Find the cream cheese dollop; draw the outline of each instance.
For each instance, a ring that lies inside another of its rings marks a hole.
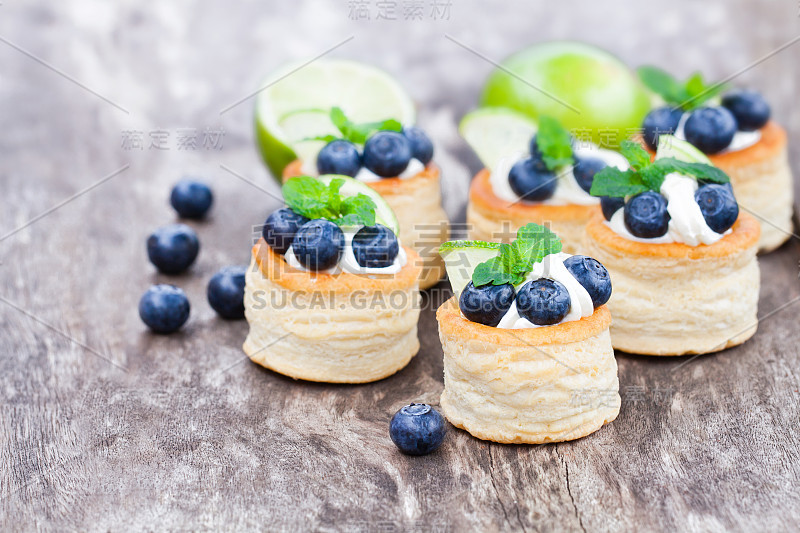
[[[391,265],[384,267],[365,267],[360,265],[357,261],[354,254],[352,246],[352,240],[355,235],[363,226],[350,227],[342,228],[345,241],[343,252],[338,263],[333,267],[318,272],[329,274],[336,274],[344,272],[359,275],[380,274],[389,275],[398,273],[407,264],[407,256],[398,238],[399,249],[398,254]],[[284,255],[287,264],[296,269],[304,271],[310,271],[300,263],[296,257],[291,245]]]
[[[606,222],[613,231],[629,240],[656,244],[677,242],[693,246],[713,244],[732,231],[729,229],[723,234],[715,232],[708,226],[696,201],[694,195],[699,186],[694,178],[675,173],[671,173],[666,176],[659,192],[667,199],[667,209],[670,219],[667,233],[660,237],[647,239],[634,236],[628,230],[624,223],[624,207],[616,211],[610,221]]]
[[[556,172],[558,183],[553,196],[539,203],[550,205],[595,205],[599,203],[599,198],[592,196],[581,188],[574,176],[573,166],[567,166]],[[497,197],[510,203],[520,202],[520,197],[514,192],[509,183],[509,174],[515,163],[529,156],[527,152],[518,151],[501,158],[489,178],[490,186]],[[587,158],[591,157],[601,159],[610,166],[614,166],[622,170],[629,169],[628,161],[620,154],[614,151],[601,148],[595,144],[585,141],[579,141],[573,150],[575,156]]]
[[[533,265],[533,269],[522,283],[515,287],[515,291],[521,288],[524,284],[538,279],[545,278],[560,282],[566,287],[570,297],[570,310],[560,323],[580,320],[581,318],[591,316],[594,311],[594,305],[588,292],[568,270],[564,265],[564,261],[572,255],[563,252],[548,255],[540,262]],[[500,321],[497,327],[503,329],[521,329],[541,327],[520,316],[516,306],[516,299]]]
[[[754,145],[759,142],[761,138],[761,134],[760,130],[748,131],[737,130],[730,144],[719,153],[726,153],[739,151]],[[674,134],[675,137],[681,140],[686,141],[684,130],[685,123],[691,113],[683,113]]]

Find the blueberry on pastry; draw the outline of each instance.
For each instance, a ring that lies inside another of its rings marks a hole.
[[[412,249],[404,247],[397,235],[399,224],[389,205],[373,190],[357,180],[343,176],[323,175],[318,177],[294,177],[287,180],[282,189],[288,207],[277,210],[266,219],[261,237],[252,250],[253,259],[245,275],[244,313],[251,327],[243,349],[254,362],[295,379],[339,383],[361,383],[379,380],[401,370],[418,351],[417,322],[419,314],[419,279],[421,260]]]
[[[607,168],[596,175],[592,189],[594,195],[617,199],[616,203],[595,216],[587,225],[584,237],[584,250],[603,263],[614,280],[615,292],[607,304],[615,318],[610,330],[614,348],[633,353],[653,355],[675,355],[715,352],[744,342],[755,333],[760,277],[756,254],[760,230],[757,220],[740,210],[726,174],[712,165],[708,158],[687,142],[668,135],[661,135],[655,161],[637,142],[622,142],[622,152],[631,162],[631,169],[624,172]]]
[[[338,134],[317,138],[324,143],[314,160],[304,161],[296,160],[285,168],[283,174],[284,181],[292,176],[336,174],[350,176],[378,192],[393,210],[399,222],[399,237],[422,257],[424,263],[419,286],[424,289],[436,284],[444,273],[444,268],[436,249],[449,236],[449,222],[441,204],[440,177],[439,168],[432,162],[434,150],[432,142],[421,128],[402,124],[395,120],[386,120],[381,122],[357,123],[349,119],[339,107],[330,110],[330,119]]]
[[[476,175],[470,187],[467,218],[470,239],[508,243],[513,237],[513,230],[529,222],[546,224],[563,238],[565,250],[573,253],[577,251],[584,226],[600,202],[589,193],[595,174],[609,165],[625,170],[628,165],[627,160],[615,151],[603,149],[587,140],[574,138],[556,119],[544,115],[539,117],[538,123],[515,111],[494,109],[483,109],[470,113],[462,122],[461,133],[478,155],[485,168]]]
[[[474,241],[450,241],[440,247],[454,295],[437,310],[437,317],[444,355],[444,389],[440,403],[445,417],[454,425],[481,439],[507,443],[537,443],[573,440],[589,434],[616,418],[620,407],[617,367],[609,333],[610,314],[605,304],[611,295],[611,279],[603,264],[589,257],[565,254],[559,238],[545,227],[530,223],[518,230],[516,239],[509,244]]]
[[[672,135],[691,144],[695,148],[708,156],[710,162],[728,175],[737,198],[749,211],[762,214],[770,220],[763,226],[758,251],[772,251],[789,238],[792,229],[793,181],[787,153],[787,139],[785,130],[771,119],[770,106],[761,94],[753,90],[735,89],[729,91],[723,83],[707,85],[698,73],[683,82],[655,67],[646,66],[639,69],[640,78],[666,105],[651,110],[642,123],[642,139],[651,152],[656,152],[661,135]]]

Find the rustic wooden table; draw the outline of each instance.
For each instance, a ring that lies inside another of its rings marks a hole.
[[[797,2],[677,1],[656,8],[637,2],[492,3],[478,0],[246,2],[33,1],[0,3],[0,91],[4,132],[0,139],[0,278],[0,359],[0,530],[468,530],[786,530],[800,528],[800,402],[798,240],[763,258],[759,332],[745,345],[710,357],[663,359],[618,355],[623,408],[616,422],[577,442],[542,446],[508,446],[485,443],[453,428],[439,452],[419,459],[401,455],[388,438],[388,419],[402,405],[414,400],[437,404],[442,387],[442,360],[433,310],[447,289],[430,295],[420,320],[421,352],[405,370],[382,382],[361,386],[334,386],[295,382],[250,363],[240,350],[248,325],[218,320],[204,299],[206,282],[220,266],[247,262],[252,230],[277,205],[276,188],[255,154],[251,131],[252,98],[221,112],[250,94],[264,72],[288,60],[319,55],[349,39],[330,54],[372,62],[397,75],[419,102],[421,124],[433,134],[445,176],[446,207],[454,221],[463,220],[467,185],[478,163],[455,132],[458,118],[474,106],[480,85],[496,60],[531,42],[562,38],[584,39],[612,50],[632,65],[653,61],[684,76],[698,67],[716,80],[749,67],[735,81],[762,89],[794,139],[800,139],[800,109],[796,104],[800,45],[787,44],[800,33]],[[184,174],[201,175],[213,184],[217,201],[210,220],[195,225],[203,244],[199,260],[188,274],[175,278],[159,277],[147,261],[143,243],[151,229],[175,219],[166,201],[171,184]],[[136,313],[137,298],[152,283],[169,281],[184,287],[192,301],[192,318],[180,333],[167,337],[148,334]],[[800,171],[800,150],[792,149],[793,168]],[[394,18],[380,11],[394,3]],[[447,34],[485,57],[456,44]]]

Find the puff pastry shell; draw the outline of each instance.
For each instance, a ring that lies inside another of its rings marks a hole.
[[[608,305],[615,320],[610,329],[613,347],[631,353],[654,355],[678,355],[716,352],[742,343],[751,337],[757,329],[757,310],[760,276],[756,255],[759,236],[759,225],[756,219],[741,211],[731,233],[712,245],[689,246],[681,243],[654,244],[631,241],[614,233],[599,214],[587,224],[583,247],[585,253],[601,262],[609,270],[614,290]]]
[[[418,350],[417,322],[420,310],[418,280],[420,269],[415,251],[406,248],[408,262],[397,275],[366,276],[343,273],[334,275],[301,271],[292,268],[261,239],[253,248],[253,259],[246,275],[245,300],[245,314],[251,328],[242,348],[253,361],[267,368],[296,379],[335,383],[365,383],[385,378],[405,367]]]
[[[454,296],[436,311],[444,354],[444,389],[441,399],[441,407],[447,419],[454,425],[481,439],[504,443],[540,443],[572,440],[588,435],[616,418],[621,404],[616,364],[608,330],[612,317],[605,306],[598,307],[592,315],[581,320],[548,327],[514,330],[493,328],[472,322],[463,317]]]

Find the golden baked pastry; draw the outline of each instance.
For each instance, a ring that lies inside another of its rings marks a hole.
[[[449,238],[449,220],[441,205],[440,171],[438,166],[430,162],[421,172],[411,178],[387,178],[365,184],[378,192],[386,201],[395,213],[400,224],[400,237],[405,244],[413,248],[421,258],[423,265],[420,281],[420,289],[426,289],[436,284],[444,275],[444,266],[437,252],[439,245]],[[283,176],[284,181],[290,177],[302,175],[302,161],[296,160],[285,168]]]
[[[444,355],[444,390],[440,399],[443,413],[451,423],[478,438],[504,443],[540,443],[573,440],[589,434],[615,419],[620,409],[619,387],[616,362],[609,332],[611,314],[604,304],[611,293],[608,271],[593,258],[560,253],[562,245],[553,234],[541,226],[531,223],[520,229],[512,245],[469,241],[446,242],[441,248],[455,295],[438,309],[437,318]]]
[[[420,310],[418,286],[419,268],[414,250],[406,249],[408,261],[398,274],[383,276],[376,275],[366,276],[347,273],[331,274],[294,270],[261,239],[253,248],[251,265],[246,275],[245,314],[251,328],[244,345],[244,350],[253,361],[267,368],[296,379],[335,383],[365,383],[385,378],[405,367],[418,350],[417,324]]]
[[[592,215],[599,210],[598,205],[552,205],[541,203],[512,202],[499,198],[494,194],[489,181],[490,173],[489,169],[483,169],[475,177],[470,186],[467,216],[468,234],[470,239],[494,242],[509,242],[513,239],[516,229],[530,222],[546,226],[561,237],[564,245],[564,251],[568,253],[578,253],[584,227]]]
[[[694,246],[678,243],[655,244],[630,240],[615,233],[598,213],[587,225],[583,245],[584,251],[604,264],[611,274],[614,292],[608,304],[614,319],[611,329],[611,338],[615,348],[631,353],[651,355],[678,355],[716,352],[742,343],[754,335],[757,328],[757,311],[760,277],[756,254],[760,232],[758,221],[741,211],[729,234],[713,244]]]

